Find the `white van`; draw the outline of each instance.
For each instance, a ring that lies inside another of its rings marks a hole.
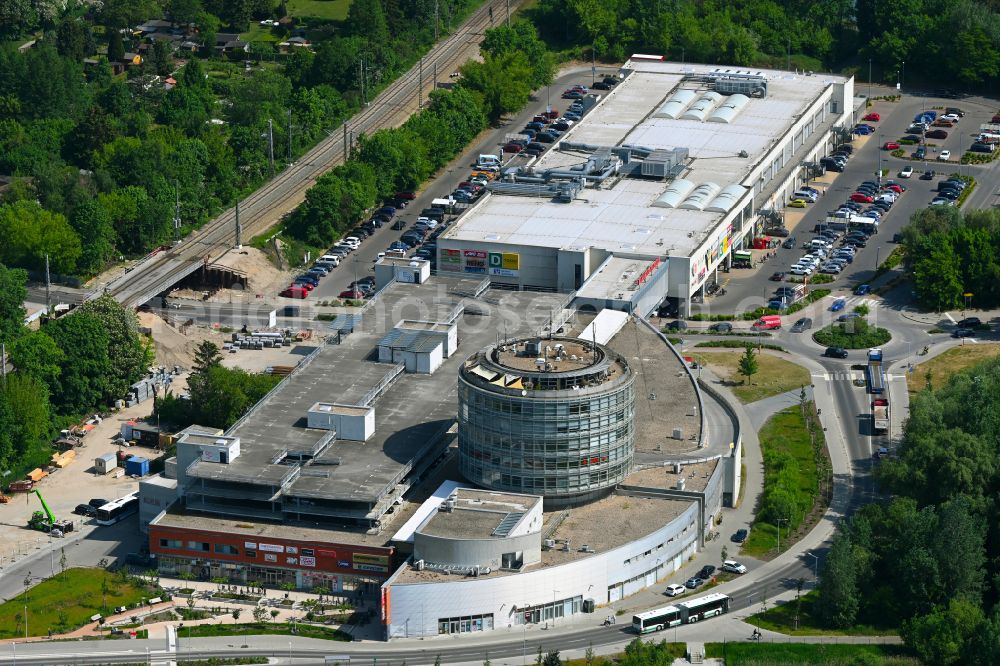
[[[318,259],[316,263],[320,265],[324,265],[328,264],[334,267],[338,266],[340,262],[340,258],[334,255],[327,254],[322,256]]]
[[[502,163],[502,162],[499,156],[488,154],[480,154],[477,162],[476,166],[494,166],[499,167]]]
[[[830,243],[826,241],[819,239],[813,239],[808,246],[811,249],[827,249],[830,247]]]

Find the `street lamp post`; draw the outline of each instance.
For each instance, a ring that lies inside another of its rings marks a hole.
[[[818,560],[819,560],[818,556],[814,554],[810,551],[806,551],[806,554],[814,559],[814,583],[818,582]]]
[[[872,60],[870,57],[868,60],[869,67],[868,78],[868,99],[871,99],[872,75]]]
[[[879,264],[881,247],[877,247],[876,250],[876,256],[875,267],[876,275],[878,270]]]
[[[788,523],[788,519],[776,518],[777,528],[777,550],[780,555],[780,523],[784,522]]]

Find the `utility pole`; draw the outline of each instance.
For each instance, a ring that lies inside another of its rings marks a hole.
[[[868,85],[868,99],[871,100],[872,74],[872,60],[870,57],[868,61],[869,62]]]
[[[2,381],[4,386],[6,386],[6,347],[5,343],[0,343],[0,377],[2,377]]]
[[[235,207],[235,249],[241,249],[242,245],[241,240],[242,232],[242,228],[240,220],[239,200],[237,200]]]
[[[435,44],[438,40],[439,36],[439,4],[438,0],[435,0],[434,15],[434,38]]]
[[[272,174],[274,170],[273,131],[273,123],[270,118],[268,121],[268,150],[269,162]]]
[[[510,28],[511,19],[510,4],[510,0],[506,0],[506,23],[508,28]]]
[[[45,261],[46,259],[45,268],[46,298],[46,314],[48,314],[51,306],[50,301],[50,288],[51,282],[50,277],[50,273],[49,254],[46,252]]]
[[[367,106],[367,102],[365,94],[364,65],[364,59],[362,58],[359,63],[360,73],[360,81],[362,101],[364,106]]]
[[[432,88],[436,90],[438,80],[437,65],[437,64],[436,60],[433,64],[433,83]]]
[[[347,123],[345,122],[342,127],[343,131],[343,147],[344,159],[346,160],[349,154],[348,149],[348,134]]]
[[[180,242],[180,233],[181,221],[180,214],[179,191],[178,182],[175,178],[174,184],[175,188],[175,206],[173,222],[174,228],[174,236],[175,242]]]
[[[287,131],[288,137],[288,160],[291,164],[293,155],[292,144],[292,111],[290,107],[288,110],[288,127]]]
[[[423,75],[423,64],[424,60],[422,56],[419,61],[418,78],[418,112],[422,105],[422,97]]]

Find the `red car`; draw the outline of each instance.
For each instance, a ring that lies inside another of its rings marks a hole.
[[[1000,123],[1000,115],[993,115],[991,119],[991,123]]]
[[[862,203],[871,203],[874,201],[873,197],[862,193],[857,192],[851,195],[850,200],[855,202]]]
[[[344,299],[363,300],[365,297],[364,293],[360,291],[352,289],[341,291],[338,297]]]
[[[925,138],[942,139],[946,139],[948,135],[948,132],[942,129],[938,129],[936,130],[932,130],[925,133]]]
[[[525,148],[520,144],[511,142],[503,146],[502,151],[506,153],[520,153]]]
[[[415,200],[416,196],[414,192],[404,191],[394,193],[394,198],[402,200],[410,201]]]
[[[542,115],[546,116],[550,120],[554,120],[559,118],[561,114],[557,109],[554,108],[551,110],[543,113]]]
[[[769,279],[772,281],[780,281],[784,280],[785,274],[786,273],[780,272],[776,272],[771,275]]]
[[[901,147],[899,143],[895,142],[885,142],[882,146],[882,150],[896,150]]]
[[[296,286],[290,286],[280,293],[279,295],[283,297],[304,299],[308,296],[308,291],[302,287]]]
[[[903,188],[899,185],[895,184],[889,184],[884,187],[885,190],[890,190],[898,194],[904,192]]]
[[[864,116],[862,120],[867,121],[872,121],[876,122],[880,121],[880,114],[873,112]]]

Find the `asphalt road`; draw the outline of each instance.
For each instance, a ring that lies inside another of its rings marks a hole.
[[[240,214],[243,242],[264,231],[297,206],[303,199],[306,191],[319,176],[344,160],[344,130],[355,137],[362,133],[369,134],[378,129],[401,125],[417,108],[418,95],[424,98],[435,83],[433,73],[436,67],[439,82],[476,53],[484,32],[493,22],[494,13],[497,21],[519,5],[519,0],[489,0],[450,36],[434,47],[425,58],[396,80],[365,108],[293,164],[289,166],[240,203]],[[97,293],[106,290],[122,303],[129,305],[142,304],[195,270],[205,261],[215,260],[235,243],[235,208],[228,210],[170,250],[155,253],[109,284],[100,286]]]

